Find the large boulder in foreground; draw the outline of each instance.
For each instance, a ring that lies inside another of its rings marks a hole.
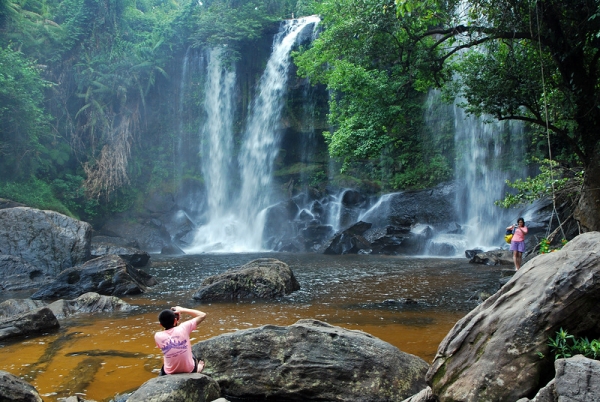
[[[150,380],[145,383],[136,391],[127,398],[127,402],[186,402],[190,401],[199,402],[208,402],[216,400],[220,395],[220,389],[218,383],[213,379],[203,374],[195,373],[191,374],[180,374],[156,377]]]
[[[29,402],[41,402],[43,401],[39,394],[32,385],[5,371],[0,371],[0,401]]]
[[[42,287],[30,297],[34,299],[74,299],[85,293],[93,292],[103,295],[122,297],[121,296],[140,294],[146,291],[148,287],[156,284],[156,280],[144,271],[133,267],[116,255],[107,255],[87,262],[81,266],[70,268],[61,272],[54,282]]]
[[[0,210],[0,253],[20,257],[38,269],[54,276],[63,270],[85,262],[90,258],[90,249],[92,228],[89,224],[52,211],[46,211],[25,207],[17,207]]]
[[[285,296],[299,289],[300,286],[293,273],[287,264],[276,259],[262,258],[250,262],[240,267],[229,270],[222,274],[212,276],[204,280],[199,290],[193,295],[194,299],[202,301],[227,301],[245,299],[271,299]]]
[[[514,401],[534,394],[553,377],[552,366],[538,356],[539,351],[549,356],[548,338],[562,327],[574,335],[584,334],[598,338],[600,331],[600,232],[590,232],[576,237],[561,250],[554,253],[539,255],[528,262],[496,293],[458,322],[441,343],[431,367],[427,374],[427,380],[439,401]]]
[[[8,338],[21,336],[48,331],[59,328],[58,320],[51,310],[47,307],[40,307],[40,308],[20,314],[2,318],[0,318],[0,340]]]
[[[313,400],[348,401],[382,401],[401,400],[414,394],[426,387],[424,376],[429,364],[419,358],[403,352],[391,345],[364,332],[348,330],[318,321],[305,319],[286,327],[269,325],[218,336],[192,346],[194,354],[206,362],[204,372],[219,383],[223,396],[230,397],[249,398],[253,400],[276,400],[299,401]]]

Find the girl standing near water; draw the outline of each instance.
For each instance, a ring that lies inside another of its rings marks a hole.
[[[513,251],[513,259],[515,266],[515,270],[517,271],[520,269],[522,261],[522,255],[525,250],[525,245],[524,240],[527,233],[528,229],[525,225],[525,220],[521,216],[517,221],[517,225],[511,225],[505,229],[513,231],[513,237],[510,244],[510,250]]]

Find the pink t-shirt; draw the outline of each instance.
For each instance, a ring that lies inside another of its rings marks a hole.
[[[190,336],[191,332],[197,328],[197,323],[195,319],[190,319],[168,330],[160,331],[155,334],[155,340],[156,344],[162,351],[164,355],[164,370],[166,374],[185,373],[191,373],[195,365],[191,347]]]
[[[525,226],[521,227],[517,226],[515,226],[515,228],[513,236],[512,241],[524,241],[525,235],[528,231],[528,228]]]

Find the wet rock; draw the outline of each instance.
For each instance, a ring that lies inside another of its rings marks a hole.
[[[296,203],[291,199],[281,202],[266,209],[265,222],[263,231],[264,247],[278,251],[278,246],[280,247],[285,244],[289,244],[296,236],[296,228],[293,222],[300,210]]]
[[[0,290],[12,291],[36,288],[52,280],[53,276],[35,267],[22,258],[17,256],[0,254],[0,271],[2,274],[0,277]]]
[[[177,243],[181,244],[183,238],[189,234],[193,233],[196,228],[196,225],[188,216],[183,210],[178,210],[164,215],[160,218],[163,223],[165,228],[170,235],[173,241]]]
[[[474,254],[469,261],[469,263],[487,265],[491,266],[500,265],[507,265],[514,266],[512,252],[508,250],[492,250],[494,251],[481,252]]]
[[[64,269],[77,265],[89,260],[92,228],[88,223],[76,220],[56,212],[24,207],[0,209],[0,253],[19,257],[46,274],[54,276]]]
[[[206,364],[204,372],[218,382],[224,395],[255,400],[282,400],[379,401],[401,400],[425,388],[424,375],[428,366],[426,362],[364,332],[347,330],[314,320],[300,320],[295,324],[285,327],[269,325],[218,336],[192,346],[194,355],[203,359]]]
[[[25,299],[8,299],[1,303],[0,304],[0,319],[2,319],[17,315],[20,315],[40,308],[46,306],[45,302],[39,300]]]
[[[345,254],[355,254],[362,250],[371,250],[371,243],[361,235],[364,233],[371,227],[370,223],[360,221],[342,232],[338,232],[329,242],[324,249],[324,254],[340,255]]]
[[[117,297],[111,296],[100,295],[94,292],[88,292],[73,300],[58,300],[48,305],[58,319],[63,319],[76,314],[89,313],[124,311],[131,311],[133,307]]]
[[[171,236],[160,220],[156,219],[141,219],[137,222],[131,222],[128,217],[116,217],[106,222],[102,228],[102,233],[117,233],[124,238],[137,243],[141,249],[150,252],[159,252],[165,246],[172,244]]]
[[[410,228],[405,227],[403,228],[399,228],[392,225],[381,228],[371,229],[365,233],[365,239],[370,243],[373,254],[382,254],[393,255],[399,252],[400,248],[410,232]]]
[[[61,299],[49,304],[41,300],[25,299],[10,299],[0,303],[0,319],[22,314],[28,312],[47,306],[53,313],[57,319],[63,319],[75,314],[86,313],[123,311],[129,311],[133,309],[131,305],[116,297],[112,296],[105,296],[92,292],[84,294],[73,300],[65,300]]]
[[[218,383],[210,377],[203,374],[195,373],[191,374],[179,374],[163,376],[151,379],[142,385],[139,389],[129,396],[126,402],[185,402],[189,401],[200,402],[208,402],[213,401],[220,397],[220,389]]]
[[[51,310],[47,307],[40,307],[40,308],[20,314],[14,315],[0,319],[0,340],[15,337],[23,336],[35,333],[39,333],[59,328],[59,324],[57,319]]]
[[[42,287],[30,297],[34,299],[74,299],[85,293],[94,292],[104,295],[115,296],[121,296],[139,294],[145,292],[149,286],[156,284],[156,279],[143,271],[133,267],[117,255],[107,255],[87,262],[83,265],[65,270],[51,283]]]
[[[324,252],[324,254],[338,255],[349,254],[356,254],[363,250],[367,250],[371,251],[371,244],[361,236],[357,235],[349,235],[343,232],[335,235]]]
[[[483,253],[483,250],[479,249],[474,249],[472,250],[465,250],[465,254],[466,258],[471,259],[478,254]]]
[[[121,246],[104,242],[100,243],[92,241],[91,254],[94,258],[106,255],[117,255],[134,267],[143,267],[147,265],[150,259],[150,255],[146,252],[132,247]]]
[[[161,249],[161,254],[164,255],[170,255],[175,256],[184,255],[186,254],[181,248],[174,244],[169,245],[165,246]]]
[[[378,204],[374,206],[361,219],[372,223],[374,227],[385,227],[390,225],[399,226],[412,226],[418,223],[423,223],[431,225],[442,225],[458,221],[454,202],[456,194],[456,187],[453,183],[448,184],[442,184],[430,189],[414,191],[408,191],[390,194],[383,196]]]
[[[222,274],[211,276],[203,282],[200,289],[193,295],[194,299],[202,301],[222,301],[248,299],[271,299],[285,296],[301,288],[288,264],[275,259],[263,258],[252,261],[240,267],[229,270]]]
[[[597,307],[600,300],[600,231],[580,235],[570,242],[560,251],[535,257],[524,265],[502,288],[457,323],[440,345],[433,363],[427,374],[427,380],[437,398],[442,402],[448,401],[515,400],[534,394],[551,379],[553,374],[547,363],[539,358],[537,353],[549,354],[548,340],[560,327],[569,328],[571,334],[600,334],[600,313]]]
[[[36,389],[32,385],[5,371],[0,371],[0,400],[8,402],[10,401],[19,402],[41,402],[43,401]]]
[[[334,234],[333,226],[329,225],[311,224],[305,228],[300,231],[300,233],[304,241],[304,245],[305,249],[310,251],[314,251],[321,247],[322,244]]]

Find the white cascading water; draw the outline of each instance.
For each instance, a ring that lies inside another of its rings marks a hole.
[[[222,249],[222,242],[229,234],[232,219],[230,215],[230,183],[233,146],[233,99],[236,77],[235,71],[224,68],[222,61],[223,48],[213,48],[208,51],[207,70],[207,76],[205,84],[205,97],[204,106],[206,117],[201,133],[202,137],[201,154],[202,170],[207,192],[207,212],[208,222],[198,230],[194,242],[195,246],[187,252],[198,252]]]
[[[251,107],[238,160],[240,171],[241,188],[236,192],[235,184],[231,180],[234,175],[228,174],[231,143],[223,144],[223,137],[228,136],[223,130],[230,130],[233,118],[222,113],[232,113],[231,106],[232,102],[231,93],[222,89],[225,81],[222,67],[210,67],[214,57],[209,61],[209,71],[215,71],[214,77],[210,72],[207,80],[205,108],[208,116],[203,133],[209,137],[215,135],[215,148],[209,147],[210,151],[206,156],[206,169],[204,173],[206,180],[210,177],[211,183],[207,183],[209,206],[208,223],[198,229],[194,243],[186,252],[192,253],[212,251],[241,252],[256,251],[262,250],[262,235],[264,224],[264,210],[270,203],[270,189],[273,164],[279,148],[280,135],[279,134],[281,113],[287,84],[291,50],[298,36],[307,25],[316,24],[321,20],[316,16],[312,16],[284,22],[281,30],[274,38],[272,53],[259,83],[256,96]]]
[[[464,250],[477,248],[485,250],[494,249],[502,245],[503,229],[516,220],[516,211],[504,209],[493,204],[495,201],[503,198],[507,189],[506,180],[524,176],[526,171],[524,160],[523,125],[517,122],[502,122],[466,114],[457,104],[461,100],[457,100],[449,111],[454,120],[455,150],[456,159],[455,178],[457,184],[456,211],[462,230],[461,234],[441,234],[431,240],[427,248],[427,254],[437,255],[439,251],[454,248],[456,255],[464,255]],[[440,94],[436,91],[431,91],[428,100],[430,107],[434,105],[439,108]],[[510,168],[501,166],[501,161],[509,156],[512,161]]]

